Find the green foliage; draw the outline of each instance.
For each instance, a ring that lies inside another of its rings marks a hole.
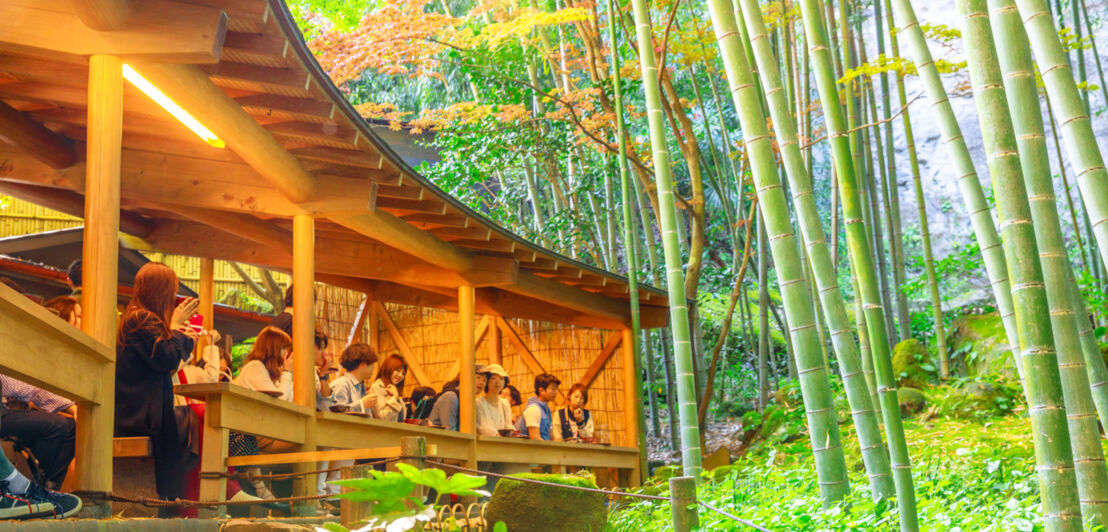
[[[243,340],[233,345],[231,349],[232,365],[233,372],[237,375],[238,369],[240,369],[253,346],[256,340],[256,337],[251,337]]]
[[[1025,408],[1025,398],[1022,388],[1018,382],[1000,375],[986,375],[975,378],[956,378],[951,380],[948,391],[937,399],[938,414],[946,417],[981,420],[1008,415]]]
[[[270,314],[274,313],[274,309],[273,304],[246,291],[237,288],[233,288],[226,291],[220,299],[220,303],[235,307],[246,311],[266,314]]]
[[[343,492],[338,497],[357,502],[373,502],[370,515],[361,525],[365,525],[366,529],[388,528],[389,532],[416,529],[419,523],[428,521],[435,516],[434,505],[424,505],[422,499],[412,495],[417,486],[433,489],[440,495],[477,496],[489,496],[488,492],[477,488],[485,485],[486,478],[457,473],[448,478],[443,471],[436,469],[422,470],[408,464],[398,463],[396,472],[370,471],[371,477],[338,481],[334,483],[353,491]],[[347,532],[346,528],[332,523],[324,526],[328,530],[334,532]]]
[[[1008,417],[983,423],[957,420],[905,420],[913,463],[913,474],[918,496],[918,509],[922,530],[933,531],[1043,531],[1032,445],[1026,435],[1030,429],[1025,418]],[[844,426],[844,447],[850,454],[852,493],[844,502],[822,511],[810,450],[787,450],[779,446],[756,450],[737,460],[725,475],[714,481],[709,473],[698,487],[698,499],[771,530],[808,531],[894,532],[899,527],[896,507],[888,501],[871,501],[855,437],[849,426]],[[653,501],[632,502],[609,515],[609,532],[657,532],[670,529],[669,504]],[[746,531],[750,528],[704,509],[700,511],[701,529],[716,531]],[[668,495],[666,483],[657,483],[650,488],[663,495]],[[798,441],[806,445],[806,437]]]

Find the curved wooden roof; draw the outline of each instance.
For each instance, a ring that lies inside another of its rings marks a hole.
[[[0,191],[79,216],[83,213],[85,131],[89,54],[118,54],[227,143],[227,150],[210,147],[131,85],[124,86],[121,227],[134,247],[251,263],[285,270],[291,268],[291,216],[308,213],[316,217],[316,267],[319,281],[375,293],[378,300],[455,309],[458,285],[477,286],[477,312],[613,328],[629,322],[627,279],[553,253],[508,232],[454,199],[413,170],[365,123],[313,58],[282,0],[90,0],[11,0],[0,4],[0,141]],[[654,287],[640,287],[644,327],[658,327],[666,321],[666,294]]]

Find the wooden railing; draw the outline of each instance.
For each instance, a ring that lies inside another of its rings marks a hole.
[[[0,285],[0,372],[78,402],[96,404],[111,403],[115,397],[103,397],[102,377],[115,359],[115,352],[21,294],[4,285]]]
[[[399,423],[330,412],[313,412],[304,407],[228,383],[178,385],[174,390],[180,395],[206,402],[202,464],[203,472],[222,472],[230,465],[246,465],[311,462],[332,459],[363,459],[400,457],[400,438],[408,436],[424,437],[429,454],[437,459],[452,460],[474,468],[480,462],[551,465],[560,470],[569,467],[615,468],[629,471],[633,483],[638,471],[639,451],[635,448],[602,445],[538,441],[510,438],[477,436],[438,428]],[[228,438],[232,430],[294,443],[310,440],[308,431],[314,430],[314,440],[320,449],[359,450],[349,452],[326,450],[301,453],[288,453],[266,458],[228,458]],[[200,500],[223,500],[227,479],[204,476],[201,480]]]

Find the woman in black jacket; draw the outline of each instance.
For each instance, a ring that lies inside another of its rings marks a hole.
[[[193,298],[187,298],[179,305],[174,306],[178,281],[173,270],[161,263],[152,262],[143,266],[136,275],[133,297],[123,313],[117,341],[115,421],[115,435],[121,437],[147,436],[152,439],[155,463],[155,480],[159,497],[170,500],[183,496],[185,474],[196,465],[199,454],[199,424],[195,413],[187,407],[174,408],[172,376],[192,352],[196,335],[186,324],[196,312],[199,303]]]

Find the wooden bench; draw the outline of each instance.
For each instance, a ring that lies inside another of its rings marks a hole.
[[[119,459],[124,458],[153,458],[152,440],[148,437],[115,437],[113,440],[113,458]]]

